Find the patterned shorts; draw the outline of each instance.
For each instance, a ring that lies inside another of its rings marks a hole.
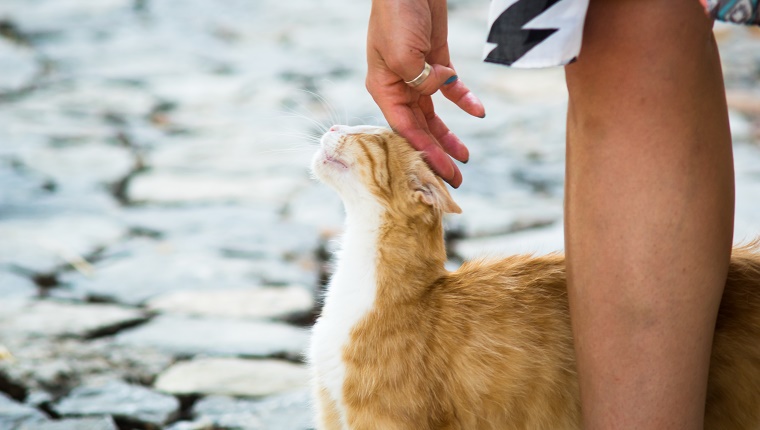
[[[548,67],[568,64],[576,59],[580,51],[584,21],[589,0],[492,0],[489,16],[489,33],[484,54],[484,61],[523,68]],[[734,23],[760,25],[759,0],[699,0],[705,5],[708,14],[715,19]]]

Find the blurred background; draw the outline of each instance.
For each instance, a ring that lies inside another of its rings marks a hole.
[[[318,136],[332,124],[385,124],[364,87],[364,42],[369,3],[331,0],[250,1],[246,0],[1,0],[0,5],[0,429],[294,429],[311,429],[307,372],[302,363],[310,326],[319,310],[318,294],[330,272],[329,259],[343,219],[340,201],[332,191],[310,179],[308,167]],[[474,255],[561,250],[566,94],[562,69],[523,71],[482,63],[488,1],[452,0],[450,4],[450,45],[459,76],[483,99],[489,116],[482,120],[468,117],[439,97],[438,112],[470,148],[471,161],[463,167],[464,185],[452,194],[465,212],[447,221],[451,267]],[[717,24],[730,107],[737,169],[736,241],[760,236],[760,31]]]

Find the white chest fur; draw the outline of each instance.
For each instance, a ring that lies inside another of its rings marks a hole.
[[[342,389],[345,376],[345,367],[342,357],[342,350],[349,341],[351,331],[371,309],[375,301],[376,287],[376,278],[377,234],[380,223],[380,211],[374,207],[370,210],[348,211],[346,230],[338,257],[336,270],[329,283],[321,316],[313,328],[309,358],[313,373],[318,385],[326,390],[337,406],[340,414],[344,416]]]

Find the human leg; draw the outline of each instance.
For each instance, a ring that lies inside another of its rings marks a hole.
[[[566,194],[566,243],[570,303],[586,429],[701,429],[713,329],[729,262],[733,223],[733,165],[722,74],[710,23],[697,0],[591,0],[579,61],[566,67],[569,95]]]

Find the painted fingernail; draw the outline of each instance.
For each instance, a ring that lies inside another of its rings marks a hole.
[[[456,75],[454,75],[448,79],[444,82],[444,85],[447,85],[452,83],[458,80],[458,76]]]

